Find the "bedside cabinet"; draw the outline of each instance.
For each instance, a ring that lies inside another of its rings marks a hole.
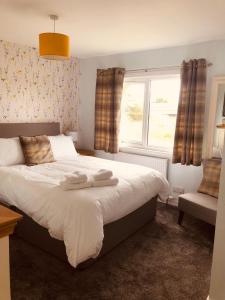
[[[94,150],[82,149],[76,149],[76,150],[80,155],[89,156],[95,156],[95,151]]]
[[[16,224],[22,217],[21,215],[9,209],[4,206],[0,205],[0,299],[9,300],[11,299],[10,290],[10,276],[9,255],[9,235],[13,233]]]

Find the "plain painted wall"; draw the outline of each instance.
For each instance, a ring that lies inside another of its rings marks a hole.
[[[131,69],[154,68],[172,66],[177,66],[181,65],[182,61],[194,58],[206,58],[209,63],[210,61],[213,65],[208,68],[207,92],[205,127],[207,129],[207,124],[208,110],[210,98],[210,93],[212,77],[216,75],[225,75],[225,40],[221,41],[215,41],[186,46],[168,48],[131,53],[121,54],[84,59],[80,59],[80,69],[81,73],[80,86],[79,126],[80,147],[92,149],[94,148],[94,129],[95,107],[95,95],[96,73],[96,68],[123,67],[128,70]],[[188,167],[179,165],[173,165],[170,163],[168,172],[169,180],[172,186],[178,186],[185,187],[185,191],[195,191],[201,180],[202,174],[202,167]],[[204,140],[207,147],[207,139]],[[205,136],[207,136],[207,133],[205,129]]]
[[[225,300],[225,286],[224,282],[225,274],[225,220],[225,183],[224,185],[225,179],[225,147],[223,150],[223,162],[220,181],[220,190],[219,195],[216,225],[215,239],[214,244],[213,261],[212,268],[210,288],[210,300]]]

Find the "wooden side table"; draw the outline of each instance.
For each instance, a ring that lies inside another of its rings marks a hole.
[[[76,149],[76,150],[80,155],[89,156],[95,156],[95,151],[94,150],[82,149]]]
[[[9,300],[11,299],[10,286],[10,277],[9,256],[9,235],[13,233],[18,220],[19,220],[23,217],[21,215],[1,205],[0,206],[0,299]]]

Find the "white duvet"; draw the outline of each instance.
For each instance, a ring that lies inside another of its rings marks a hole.
[[[78,156],[75,160],[67,161],[59,161],[52,163],[29,167],[22,165],[7,167],[0,167],[0,195],[9,205],[14,205],[31,217],[38,223],[47,229],[52,237],[64,241],[68,258],[71,265],[75,267],[80,263],[90,258],[96,257],[99,253],[101,249],[104,235],[103,232],[103,225],[121,218],[143,205],[150,199],[158,194],[163,199],[167,199],[169,192],[169,188],[168,183],[161,173],[155,170],[140,166],[96,158],[94,157]],[[119,183],[117,186],[95,187],[79,190],[64,191],[57,185],[59,179],[63,178],[64,174],[78,170],[88,174],[100,169],[108,169],[113,171],[114,176],[119,177]]]

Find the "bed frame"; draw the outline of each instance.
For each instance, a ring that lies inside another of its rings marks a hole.
[[[141,207],[124,217],[114,222],[108,224],[104,226],[104,235],[103,246],[98,257],[101,257],[112,249],[117,245],[153,219],[156,213],[157,197],[151,199]],[[16,229],[15,234],[32,244],[62,260],[68,262],[65,249],[64,242],[50,237],[47,229],[41,226],[21,211],[15,207],[9,207],[23,215],[23,219],[19,223]],[[45,134],[48,135],[56,135],[60,134],[60,123],[0,123],[0,138],[8,138],[22,135],[27,136],[32,136]],[[82,263],[78,266],[81,268],[88,266],[96,260],[90,259]],[[5,205],[5,201],[1,203]]]

